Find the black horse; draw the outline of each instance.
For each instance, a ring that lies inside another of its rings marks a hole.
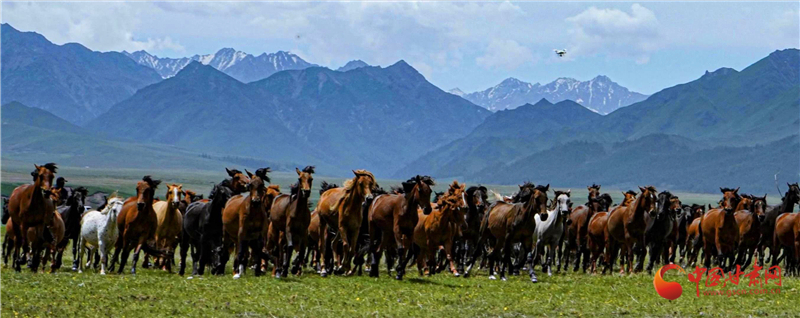
[[[673,208],[672,200],[677,198],[667,191],[664,191],[658,194],[657,201],[657,210],[654,214],[646,213],[645,218],[647,226],[645,232],[645,243],[648,247],[650,255],[647,270],[649,274],[652,270],[656,262],[662,261],[665,265],[668,261],[667,257],[664,257],[664,249],[669,247],[667,246],[668,238],[674,228],[674,218],[680,208]]]
[[[79,187],[74,189],[66,187],[61,189],[62,193],[66,192],[67,195],[63,205],[59,205],[57,208],[58,213],[60,214],[65,226],[64,239],[57,244],[59,249],[65,248],[68,243],[72,240],[72,246],[73,260],[72,271],[78,271],[78,240],[80,236],[82,215],[85,211],[85,199],[88,194],[87,188]],[[60,252],[56,257],[57,264],[60,264],[62,255]]]
[[[770,249],[770,253],[766,260],[768,262],[778,256],[777,251],[780,249],[773,246],[773,235],[777,218],[780,214],[785,213],[793,212],[794,208],[794,205],[800,203],[800,188],[797,183],[791,184],[786,183],[789,187],[782,198],[782,204],[770,206],[766,209],[764,221],[761,224],[761,239],[759,243],[759,264],[764,264],[765,247]]]
[[[189,204],[183,217],[183,224],[180,255],[181,259],[179,272],[182,276],[185,272],[187,251],[192,248],[192,275],[203,275],[206,266],[211,265],[211,274],[220,275],[224,274],[225,264],[227,260],[223,260],[222,245],[223,230],[222,213],[226,203],[234,194],[229,180],[227,178],[213,187],[209,195],[210,201],[197,201]]]
[[[469,258],[477,247],[477,243],[480,235],[480,226],[488,206],[488,189],[483,185],[469,187],[464,194],[464,199],[466,202],[466,206],[462,208],[466,226],[462,228],[461,234],[454,243],[454,253],[458,267],[458,271],[463,273],[465,265]]]

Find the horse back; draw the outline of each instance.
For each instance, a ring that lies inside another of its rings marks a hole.
[[[281,194],[274,199],[270,209],[269,214],[270,222],[276,224],[286,224],[289,207],[291,203],[291,199],[290,195],[286,194]]]
[[[794,247],[796,237],[795,236],[795,231],[794,231],[796,219],[799,214],[793,213],[783,213],[776,219],[774,235],[775,243],[779,243],[784,246],[789,247]]]
[[[324,219],[327,223],[334,224],[338,225],[338,205],[346,190],[342,187],[337,188],[329,189],[322,194],[319,201],[317,205],[316,211],[318,211],[320,218]]]

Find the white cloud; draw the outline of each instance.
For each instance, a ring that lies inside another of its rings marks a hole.
[[[614,56],[632,57],[638,63],[647,63],[650,53],[663,46],[663,37],[659,30],[659,22],[653,11],[638,4],[632,4],[630,13],[616,9],[600,9],[593,6],[580,13],[564,20],[573,26],[569,31],[572,36],[572,45],[569,51],[571,57],[586,55],[604,54]]]
[[[110,4],[106,3],[3,3],[3,22],[9,23],[16,28],[26,31],[34,31],[44,35],[52,42],[59,44],[71,42],[77,42],[97,51],[148,50],[168,49],[178,52],[184,52],[185,48],[170,37],[158,37],[138,38],[134,35],[142,23],[140,18],[144,8],[142,4],[134,5],[123,3]]]
[[[486,49],[485,54],[476,58],[476,64],[489,69],[502,68],[508,70],[513,70],[524,64],[534,62],[534,57],[529,49],[512,40],[492,40]]]

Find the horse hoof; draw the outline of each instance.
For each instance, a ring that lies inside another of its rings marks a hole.
[[[325,277],[327,277],[327,272],[323,270],[323,271],[320,272],[320,276],[324,278]]]
[[[460,273],[456,272],[453,273],[455,277],[460,277],[461,276]]]
[[[403,276],[398,274],[398,275],[395,276],[395,280],[402,280],[403,278]]]
[[[234,275],[233,278],[234,279],[239,279],[241,277],[238,273]]]
[[[538,283],[538,279],[536,277],[532,277],[531,280],[532,283]]]
[[[504,275],[504,277],[501,277],[501,281],[505,281],[503,282],[507,281],[507,279]]]
[[[468,272],[464,272],[463,276],[464,278],[468,278],[470,275],[470,273]]]
[[[188,275],[187,280],[192,280],[193,278],[193,276],[189,276]]]
[[[496,279],[495,275],[490,275],[488,278],[491,280],[496,280]]]

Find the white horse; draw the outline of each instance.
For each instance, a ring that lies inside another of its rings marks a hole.
[[[80,252],[78,257],[79,269],[80,273],[85,266],[82,262],[85,249],[98,249],[101,257],[101,275],[105,275],[105,269],[107,265],[107,258],[109,252],[114,245],[118,237],[119,231],[116,223],[117,217],[123,207],[124,199],[117,196],[115,192],[109,199],[107,204],[102,211],[93,210],[86,213],[81,220],[81,232],[79,240],[79,246]],[[90,260],[93,253],[90,252]]]
[[[546,262],[542,264],[543,270],[547,272],[549,276],[552,276],[551,268],[556,248],[560,243],[564,230],[564,224],[563,220],[569,216],[571,203],[570,196],[570,189],[565,192],[559,191],[555,191],[556,197],[554,201],[555,205],[554,210],[547,210],[547,218],[542,221],[539,214],[535,215],[536,228],[533,234],[533,240],[535,243],[535,248],[533,254],[533,261],[531,266],[533,266],[538,259],[541,252],[543,254],[546,245],[548,249]]]

